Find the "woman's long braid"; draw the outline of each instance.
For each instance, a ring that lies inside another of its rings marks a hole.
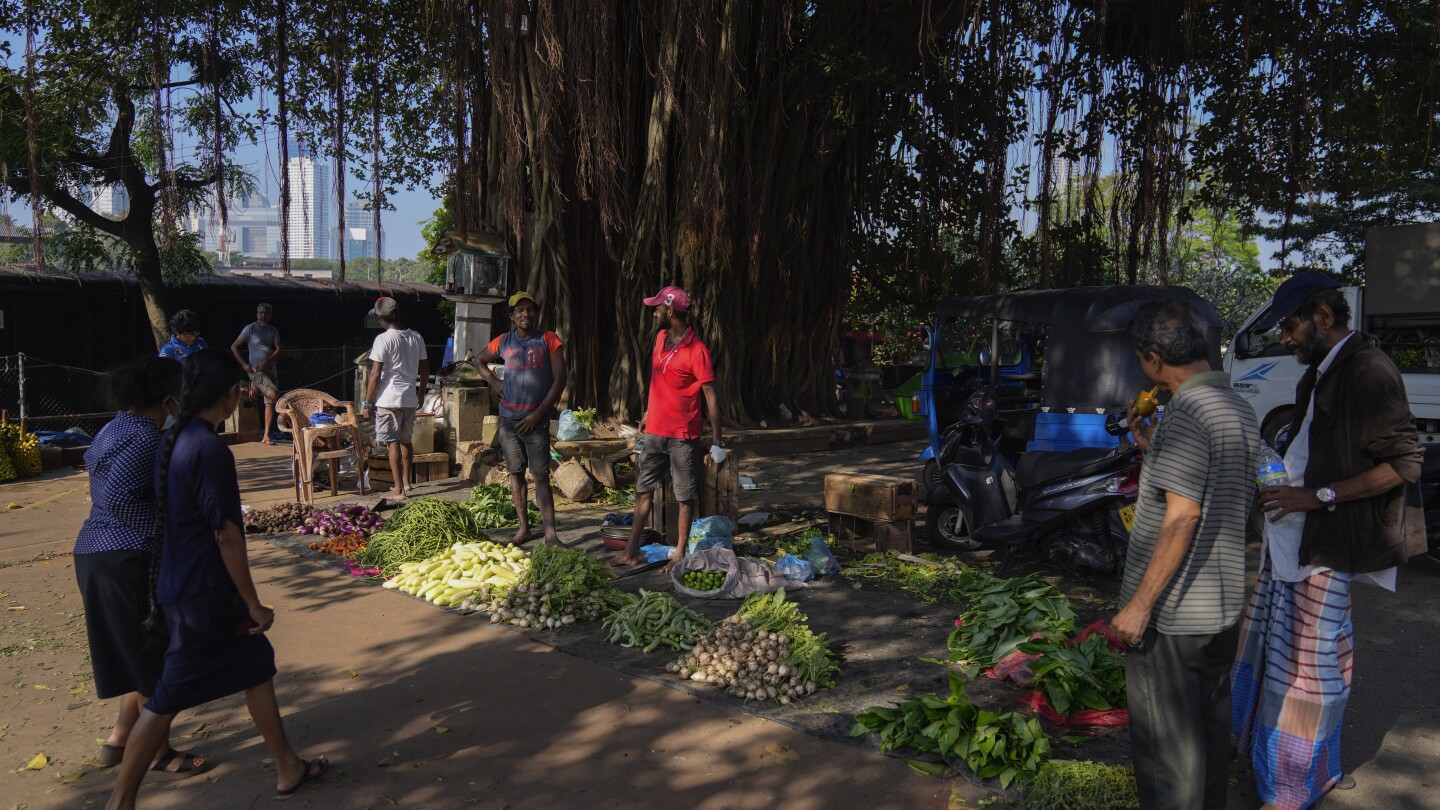
[[[164,549],[166,528],[168,521],[168,480],[170,464],[178,437],[198,414],[228,394],[237,383],[240,370],[232,355],[216,349],[206,349],[189,356],[184,364],[180,412],[175,423],[166,434],[160,460],[156,485],[157,519],[149,571],[149,614],[143,625],[147,634],[158,635],[164,632],[164,623],[158,600],[157,586]]]

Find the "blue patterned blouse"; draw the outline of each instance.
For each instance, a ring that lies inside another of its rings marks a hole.
[[[75,554],[109,551],[150,551],[157,520],[155,488],[157,450],[162,437],[153,420],[121,411],[100,432],[84,456],[89,471],[92,511],[79,532],[74,550]]]

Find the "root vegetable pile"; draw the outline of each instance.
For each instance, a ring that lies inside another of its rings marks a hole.
[[[662,645],[672,650],[688,650],[693,648],[697,640],[713,629],[713,625],[701,615],[685,607],[668,594],[651,592],[641,589],[638,596],[624,595],[622,604],[604,618],[604,627],[609,631],[608,642],[627,647],[642,647],[647,654]]]
[[[318,535],[324,537],[333,537],[341,535],[359,535],[366,537],[383,526],[384,520],[379,514],[363,506],[355,504],[341,504],[313,512],[301,522],[296,530],[299,534]]]
[[[782,705],[834,684],[833,675],[838,670],[826,645],[824,634],[814,634],[794,603],[785,602],[783,590],[773,594],[751,594],[738,612],[701,639],[689,653],[667,666],[667,670],[691,681],[712,683],[723,687],[731,694],[746,700],[778,700]]]
[[[372,535],[365,551],[356,557],[362,566],[378,568],[388,575],[395,574],[403,563],[421,561],[443,553],[457,543],[468,543],[488,540],[470,513],[458,503],[432,498],[420,498],[407,503],[396,511],[379,531]]]
[[[400,565],[398,575],[384,583],[383,587],[416,596],[437,605],[467,607],[473,604],[475,597],[483,592],[491,594],[507,590],[523,576],[529,565],[528,556],[522,549],[486,541],[455,544],[446,551],[419,562],[408,562]]]
[[[481,592],[475,606],[483,612],[488,612],[492,622],[513,624],[523,628],[553,629],[579,620],[596,621],[618,603],[620,595],[610,583],[611,575],[609,566],[583,552],[540,544],[533,550],[529,569],[512,591],[502,594]]]
[[[357,534],[343,534],[326,540],[322,542],[309,544],[309,548],[324,553],[347,558],[352,558],[367,547],[368,540],[365,536]]]
[[[313,512],[312,507],[297,503],[285,503],[264,509],[254,510],[245,518],[246,530],[258,533],[282,533],[295,531]]]

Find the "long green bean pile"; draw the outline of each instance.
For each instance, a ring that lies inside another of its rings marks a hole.
[[[458,503],[432,498],[421,498],[409,502],[398,509],[385,523],[383,529],[372,535],[366,548],[356,558],[359,565],[379,568],[388,575],[396,572],[402,563],[425,560],[446,550],[455,544],[488,540],[471,513]]]
[[[604,627],[609,631],[608,642],[627,647],[641,647],[648,653],[663,645],[672,650],[690,650],[699,638],[714,628],[703,616],[684,606],[668,594],[648,591],[641,589],[638,596],[624,595],[622,604],[604,618]]]

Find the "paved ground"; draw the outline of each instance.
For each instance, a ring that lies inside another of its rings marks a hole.
[[[332,776],[289,801],[316,808],[575,807],[974,807],[986,794],[963,780],[941,781],[914,774],[899,760],[811,737],[551,649],[520,636],[343,577],[259,541],[250,547],[262,594],[280,611],[272,636],[281,669],[278,685],[292,735],[305,753],[327,755],[336,763]],[[0,514],[0,717],[0,808],[90,807],[102,802],[112,776],[92,763],[115,709],[93,697],[69,550],[87,510],[84,473],[68,471],[0,488],[0,509],[11,502],[23,507]],[[1440,680],[1440,566],[1420,562],[1402,571],[1400,594],[1361,589],[1357,595],[1356,687],[1347,718],[1344,759],[1360,784],[1355,791],[1326,798],[1323,809],[1438,807],[1430,781],[1440,758],[1436,685]],[[260,807],[272,801],[273,768],[238,699],[232,697],[178,718],[176,741],[215,757],[215,770],[186,784],[145,789],[145,807]],[[819,505],[820,480],[830,470],[913,471],[918,444],[757,461],[746,466],[762,489],[747,494],[746,508]],[[258,506],[289,499],[289,448],[237,447],[246,503]],[[1231,807],[1257,806],[1245,768],[1236,766]],[[587,512],[562,514],[562,527],[577,532],[592,521]],[[39,771],[16,771],[41,752],[51,761]]]

